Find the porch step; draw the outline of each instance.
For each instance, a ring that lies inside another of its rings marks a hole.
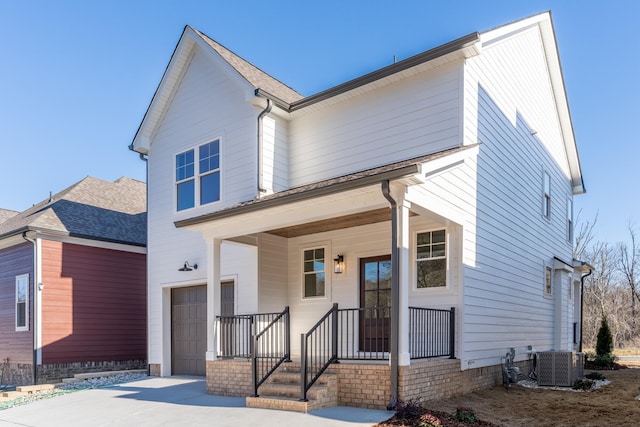
[[[284,410],[304,413],[324,407],[337,405],[338,399],[337,378],[335,374],[325,372],[311,388],[307,393],[307,402],[301,401],[301,376],[299,364],[288,363],[283,365],[263,384],[259,388],[259,397],[246,397],[246,406],[254,408]]]

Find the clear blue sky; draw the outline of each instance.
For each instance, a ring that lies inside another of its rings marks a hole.
[[[394,55],[400,60],[474,31],[486,30],[545,10],[552,11],[571,112],[587,193],[576,198],[575,207],[585,219],[593,219],[598,211],[597,238],[611,242],[626,239],[629,220],[640,226],[640,192],[637,188],[640,141],[634,129],[640,119],[639,49],[640,1],[616,1],[427,1],[326,0],[313,2],[300,0],[282,1],[165,1],[38,1],[0,0],[0,207],[20,211],[89,175],[108,180],[124,176],[145,180],[145,164],[128,149],[184,27],[188,23],[306,96],[391,63]]]

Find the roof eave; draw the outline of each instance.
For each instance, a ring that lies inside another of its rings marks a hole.
[[[264,97],[272,100],[274,104],[285,111],[290,113],[335,97],[366,85],[386,78],[393,75],[441,57],[461,50],[463,57],[469,57],[474,56],[480,53],[480,33],[474,32],[406,59],[374,71],[341,84],[292,103],[288,103],[276,97],[261,89],[255,90],[255,95]]]
[[[270,199],[259,200],[254,203],[207,214],[174,222],[174,225],[178,228],[186,227],[233,216],[257,211],[293,203],[316,198],[332,194],[365,187],[376,184],[385,180],[397,180],[415,175],[421,173],[421,166],[418,164],[411,164],[401,168],[388,171],[375,175],[368,176],[345,182],[341,182],[326,186],[298,193],[294,193]]]

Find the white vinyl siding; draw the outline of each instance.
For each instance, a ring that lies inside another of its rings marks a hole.
[[[29,274],[25,274],[16,277],[15,284],[15,321],[16,331],[29,331]]]
[[[200,52],[196,52],[187,67],[157,130],[152,139],[148,159],[148,290],[149,308],[148,315],[149,363],[163,363],[163,376],[170,367],[170,354],[164,350],[169,347],[167,333],[170,317],[166,288],[175,285],[199,285],[207,282],[207,246],[201,234],[176,228],[174,224],[176,220],[206,213],[254,198],[256,194],[256,108],[246,103],[246,93],[241,85],[228,77],[224,63],[217,62]],[[224,145],[221,151],[221,201],[200,206],[176,213],[175,155],[219,138]],[[257,308],[257,259],[238,260],[238,264],[229,264],[228,258],[235,253],[226,250],[227,245],[222,243],[222,275],[239,274],[236,283],[238,299],[237,306],[239,312],[255,312]],[[178,271],[186,259],[199,265],[199,269],[187,273]]]
[[[458,62],[416,75],[335,104],[292,119],[289,126],[290,156],[289,166],[291,187],[302,185],[375,167],[461,145],[460,130],[460,69],[462,63]]]
[[[557,258],[572,260],[572,249],[566,238],[566,223],[564,215],[554,215],[548,220],[542,215],[541,200],[543,196],[542,171],[548,172],[552,194],[570,194],[569,171],[538,27],[533,26],[521,32],[505,37],[483,48],[481,55],[467,60],[465,70],[465,144],[480,143],[477,170],[477,190],[476,229],[472,248],[464,251],[464,298],[460,332],[464,335],[459,354],[463,369],[500,364],[500,355],[510,347],[523,348],[529,345],[539,349],[553,349],[554,313],[554,299],[544,297],[544,277],[539,260]]]

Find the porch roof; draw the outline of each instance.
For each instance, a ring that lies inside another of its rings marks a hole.
[[[369,186],[384,180],[397,180],[421,174],[422,164],[466,150],[479,144],[473,144],[453,148],[411,159],[401,161],[374,168],[297,187],[240,203],[218,211],[174,222],[176,227],[180,228],[212,221],[237,215],[261,210],[337,193]]]

